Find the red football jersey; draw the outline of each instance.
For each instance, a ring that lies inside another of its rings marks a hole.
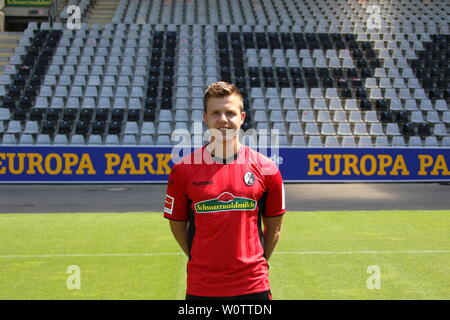
[[[280,172],[271,160],[250,148],[242,146],[232,161],[227,164],[216,162],[205,147],[196,150],[173,167],[169,179],[164,209],[164,217],[173,220],[188,221],[188,239],[190,254],[187,269],[187,294],[201,296],[234,296],[262,292],[270,289],[268,277],[268,263],[264,256],[261,217],[278,216],[285,213],[284,196],[284,188]]]

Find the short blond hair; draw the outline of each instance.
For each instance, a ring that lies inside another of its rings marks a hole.
[[[222,81],[212,83],[208,86],[204,92],[204,96],[203,101],[204,112],[206,113],[207,109],[207,104],[208,100],[212,97],[218,98],[230,96],[234,94],[240,97],[241,103],[240,108],[242,113],[243,109],[243,99],[242,95],[237,87],[233,84],[223,81]]]

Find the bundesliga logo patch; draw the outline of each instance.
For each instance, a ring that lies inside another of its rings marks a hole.
[[[210,213],[214,212],[237,211],[254,210],[256,207],[256,201],[252,199],[240,197],[236,197],[232,194],[228,192],[224,192],[215,199],[206,200],[195,204],[196,213]]]
[[[246,185],[251,186],[253,185],[255,181],[255,177],[253,173],[249,171],[244,174],[244,181]]]
[[[174,203],[174,198],[166,194],[166,197],[164,205],[164,211],[165,213],[172,214]]]

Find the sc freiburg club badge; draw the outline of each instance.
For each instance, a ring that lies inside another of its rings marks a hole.
[[[249,171],[244,174],[244,181],[246,185],[251,186],[253,185],[255,181],[255,177],[253,173]]]

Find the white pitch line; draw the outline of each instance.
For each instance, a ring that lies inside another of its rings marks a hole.
[[[276,252],[273,254],[288,255],[357,255],[378,254],[422,254],[445,253],[450,253],[450,250],[387,250],[381,251],[322,251],[288,252]]]
[[[57,254],[35,255],[0,255],[0,259],[9,259],[32,258],[61,258],[84,257],[140,257],[163,256],[169,256],[184,255],[180,252],[169,252],[165,253],[109,253],[87,254]],[[289,252],[283,251],[273,253],[276,255],[358,255],[381,254],[427,254],[450,253],[450,250],[386,250],[384,251],[309,251]]]
[[[88,254],[57,254],[35,255],[8,255],[0,256],[0,259],[4,259],[27,258],[50,258],[85,257],[135,257],[144,256],[142,257],[151,256],[167,256],[182,255],[182,252],[169,252],[167,253],[110,253]]]

